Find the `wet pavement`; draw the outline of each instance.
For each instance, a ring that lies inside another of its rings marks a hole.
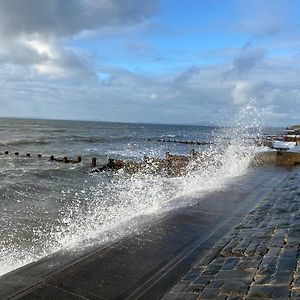
[[[174,286],[168,294],[164,296],[162,300],[177,299],[229,299],[300,299],[300,259],[299,255],[300,235],[300,169],[297,168],[270,194],[253,210],[226,236],[215,245],[204,258],[199,261],[181,280],[178,284]]]
[[[252,295],[268,291],[267,278],[282,280],[295,271],[295,263],[298,256],[297,232],[297,216],[298,204],[296,199],[297,189],[283,201],[278,200],[278,193],[285,195],[284,190],[289,191],[291,184],[297,185],[298,172],[290,176],[289,172],[279,168],[262,168],[249,171],[246,175],[236,179],[228,188],[205,195],[194,205],[176,210],[144,228],[140,233],[135,233],[111,244],[99,247],[74,257],[67,253],[58,253],[19,269],[0,277],[0,299],[160,299],[175,285],[172,291],[163,299],[196,299],[200,296],[212,299],[218,296],[229,299],[236,296],[240,296],[242,292]],[[278,295],[283,295],[290,286],[276,285]],[[292,287],[295,295],[298,282],[295,276]],[[270,251],[271,243],[276,243],[275,250]],[[260,202],[259,207],[246,216]],[[219,242],[217,242],[229,232],[231,233]],[[272,269],[268,267],[269,262],[273,262]],[[288,183],[283,180],[289,175]],[[179,284],[174,285],[186,274]],[[276,200],[276,210],[272,204]],[[230,289],[239,291],[230,293]],[[188,273],[192,266],[198,264]]]

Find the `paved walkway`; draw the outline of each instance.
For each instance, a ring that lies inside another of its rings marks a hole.
[[[300,299],[300,259],[299,255],[300,233],[300,169],[295,169],[283,183],[277,188],[248,215],[243,220],[234,230],[217,243],[205,257],[193,267],[171,291],[162,298],[165,300],[223,299],[231,300],[236,299]]]
[[[0,277],[0,299],[45,300],[61,299],[65,300],[94,299],[135,299],[152,300],[161,299],[182,277],[188,270],[211,250],[213,245],[239,224],[250,211],[285,180],[289,173],[281,168],[265,167],[251,170],[233,182],[226,188],[203,195],[194,205],[181,208],[173,211],[163,216],[159,215],[147,221],[144,215],[145,225],[140,230],[112,243],[96,245],[81,252],[60,251],[33,263],[11,272]],[[180,203],[183,199],[176,199],[173,204]],[[189,295],[195,296],[192,290]]]

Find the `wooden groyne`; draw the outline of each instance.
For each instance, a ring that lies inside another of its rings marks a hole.
[[[68,164],[81,164],[89,169],[88,173],[98,173],[102,172],[123,170],[126,172],[132,173],[144,171],[169,176],[176,176],[185,174],[191,170],[201,167],[214,166],[220,166],[222,163],[221,158],[223,153],[212,152],[208,151],[197,151],[192,149],[189,155],[177,155],[167,152],[164,158],[152,157],[145,155],[142,161],[137,161],[109,158],[106,163],[99,165],[96,157],[86,158],[82,162],[82,156],[78,156],[74,158],[66,157],[68,156],[59,157],[52,155],[48,156],[40,154],[33,154],[29,152],[22,153],[17,151],[13,152],[5,151],[0,154],[6,156],[14,156],[20,158],[37,159],[46,159],[47,161]],[[262,152],[255,154],[250,163],[251,166],[268,165],[288,166],[289,167],[300,164],[300,152],[277,149],[277,150]],[[275,140],[290,141],[293,137],[293,142],[300,143],[300,136],[293,136],[283,135]],[[267,138],[257,143],[257,146],[264,146],[273,147],[274,136],[271,140]],[[188,144],[210,144],[205,142],[192,142],[164,140],[159,140],[169,142],[178,142]]]
[[[185,141],[179,140],[163,139],[149,138],[148,141],[153,141],[157,142],[170,143],[184,144],[189,145],[211,145],[215,143],[204,141]]]
[[[36,158],[40,159],[43,158],[50,162],[54,162],[66,164],[81,164],[86,167],[90,168],[89,173],[98,173],[102,172],[123,170],[126,172],[133,173],[143,171],[171,176],[175,176],[182,175],[193,169],[200,167],[205,167],[209,165],[219,166],[223,163],[220,160],[221,153],[207,152],[206,151],[200,152],[193,149],[192,150],[189,155],[177,155],[167,152],[164,158],[152,157],[145,155],[142,161],[136,161],[112,158],[108,158],[107,162],[97,166],[97,158],[93,157],[90,159],[86,159],[83,163],[81,155],[74,158],[66,157],[57,157],[53,155],[47,156],[40,154],[24,153],[16,152],[12,153],[6,151],[0,154],[5,156],[12,155],[19,158],[25,158],[32,159]],[[252,159],[250,165],[253,166],[268,165],[289,166],[294,166],[300,164],[300,153],[282,150],[277,151],[269,151],[256,153]]]

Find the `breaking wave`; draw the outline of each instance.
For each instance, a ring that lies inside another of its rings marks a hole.
[[[184,176],[168,177],[147,172],[140,172],[133,174],[127,174],[122,171],[96,177],[100,181],[94,186],[77,190],[67,187],[61,191],[61,201],[66,203],[64,208],[60,210],[54,225],[46,226],[44,221],[32,215],[26,222],[36,222],[33,232],[29,227],[20,229],[28,232],[26,237],[32,241],[30,245],[15,244],[8,239],[0,244],[0,275],[28,263],[39,259],[49,254],[61,249],[73,251],[98,243],[113,241],[137,229],[144,219],[150,222],[152,217],[168,212],[182,206],[190,205],[205,193],[224,188],[233,179],[245,173],[255,152],[255,140],[261,133],[257,110],[251,105],[246,105],[238,115],[232,127],[216,129],[212,137],[213,143],[209,149],[203,153],[205,159],[201,156],[198,162],[190,164],[188,173]]]

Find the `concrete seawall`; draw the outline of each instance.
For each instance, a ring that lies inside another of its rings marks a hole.
[[[257,153],[254,157],[253,162],[252,160],[252,165],[269,165],[288,166],[288,167],[295,166],[299,164],[300,164],[300,153],[296,152],[288,151],[268,151],[270,152],[265,152]]]
[[[214,244],[242,220],[244,216],[276,188],[281,181],[286,177],[288,171],[280,168],[267,167],[251,170],[224,190],[216,191],[199,198],[193,206],[178,209],[147,225],[140,234],[133,234],[113,243],[99,246],[76,255],[66,252],[60,252],[0,277],[0,299],[159,299],[188,271],[195,262],[208,253]]]

